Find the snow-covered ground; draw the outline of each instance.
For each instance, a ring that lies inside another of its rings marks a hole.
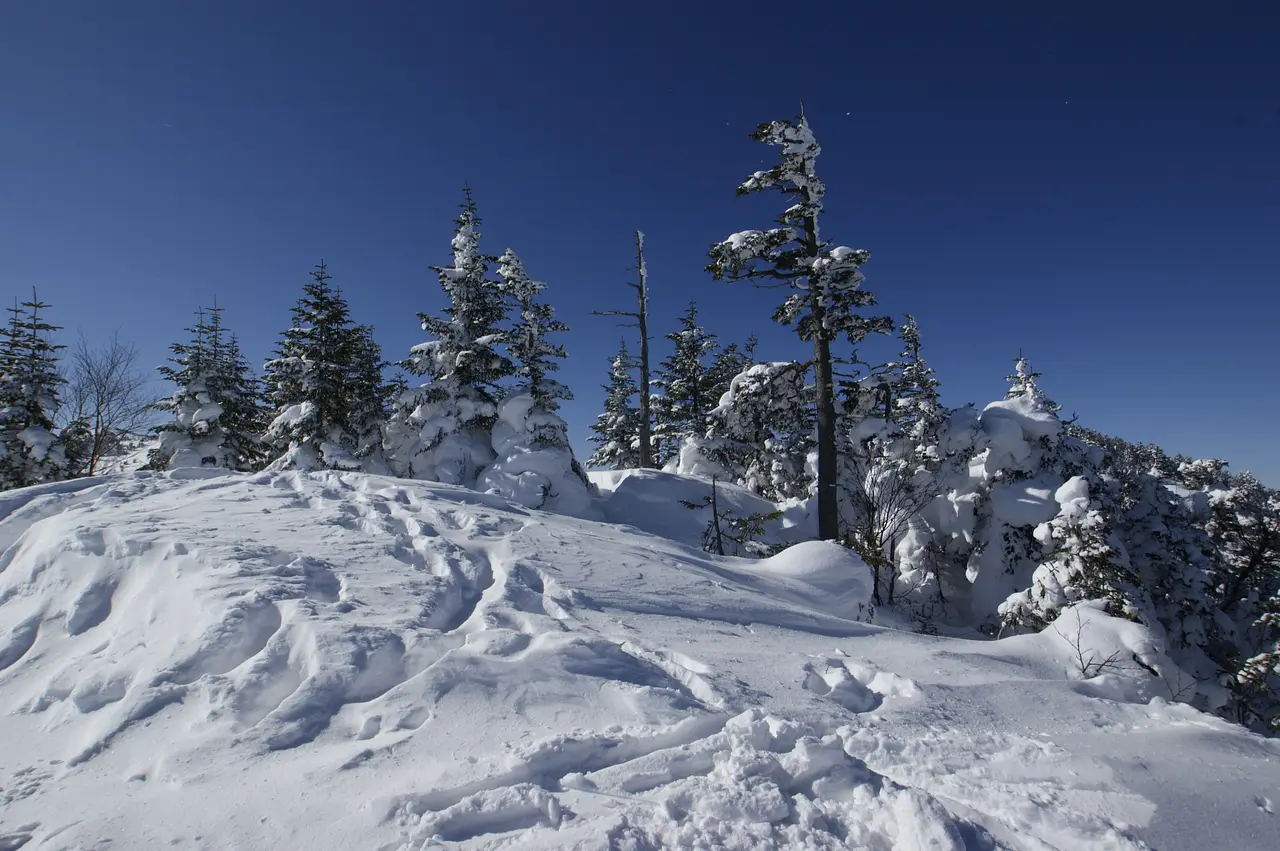
[[[0,494],[0,848],[483,849],[833,848],[910,849],[1275,849],[1280,846],[1280,745],[1161,697],[1163,685],[1126,660],[1144,642],[1140,629],[1082,607],[1042,634],[991,642],[938,638],[867,624],[867,568],[835,545],[807,542],[764,562],[710,557],[685,543],[699,533],[678,477],[612,478],[600,506],[608,524],[532,512],[468,490],[353,474],[166,475],[130,473]],[[1091,659],[1113,655],[1118,669],[1085,681],[1073,642]]]

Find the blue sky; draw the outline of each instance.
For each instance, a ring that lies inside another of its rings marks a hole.
[[[1277,256],[1280,230],[1280,11],[1274,4],[981,4],[981,12],[952,3],[816,3],[794,8],[762,3],[608,3],[54,2],[0,4],[0,296],[38,287],[59,323],[97,339],[116,327],[140,345],[147,366],[160,363],[197,306],[217,297],[256,360],[267,355],[313,265],[321,257],[393,361],[422,339],[414,314],[439,310],[442,296],[428,265],[445,262],[461,185],[468,180],[481,207],[486,251],[517,250],[572,328],[565,378],[579,396],[566,410],[580,447],[601,400],[600,384],[621,332],[589,311],[628,306],[633,230],[646,231],[656,334],[668,332],[690,298],[699,300],[707,326],[729,341],[758,333],[767,359],[804,357],[804,346],[768,320],[778,294],[714,282],[703,272],[708,244],[732,232],[769,224],[780,198],[734,198],[734,186],[774,155],[746,137],[757,122],[794,115],[800,98],[825,150],[819,165],[829,190],[825,237],[872,251],[866,279],[888,314],[915,313],[949,404],[997,399],[1017,351],[1029,354],[1047,392],[1088,426],[1195,455],[1221,456],[1280,485]]]

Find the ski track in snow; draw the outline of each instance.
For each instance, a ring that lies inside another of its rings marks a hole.
[[[629,528],[538,514],[471,491],[354,474],[285,472],[240,476],[131,474],[0,495],[0,849],[86,847],[124,831],[118,847],[364,847],[408,851],[439,848],[618,848],[1125,849],[1202,847],[1178,823],[1181,793],[1141,772],[1202,770],[1208,757],[1240,786],[1237,796],[1201,806],[1237,816],[1236,848],[1271,848],[1277,747],[1179,705],[1114,702],[1084,695],[1061,676],[1057,660],[1033,637],[990,644],[928,638],[862,625],[821,571],[834,552],[819,544],[769,563],[719,559]],[[1143,742],[1165,742],[1170,729],[1180,730],[1179,746],[1149,753]]]

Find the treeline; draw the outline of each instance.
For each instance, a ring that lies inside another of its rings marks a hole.
[[[760,125],[754,138],[781,151],[776,165],[750,175],[738,192],[777,192],[787,198],[774,227],[741,231],[712,246],[707,271],[716,279],[777,287],[784,296],[772,319],[793,329],[812,354],[801,360],[759,358],[755,341],[723,344],[701,325],[692,303],[670,335],[670,356],[651,366],[644,243],[637,233],[637,308],[605,312],[637,326],[640,338],[610,361],[603,411],[592,428],[594,467],[658,467],[735,484],[773,501],[807,505],[811,535],[855,548],[873,571],[874,602],[913,617],[921,629],[972,628],[993,634],[1045,628],[1069,605],[1093,600],[1110,614],[1144,623],[1161,646],[1134,664],[1166,686],[1171,699],[1187,700],[1260,729],[1280,726],[1280,495],[1218,461],[1197,461],[1100,435],[1062,417],[1025,358],[1017,358],[1006,397],[983,407],[945,408],[915,320],[867,314],[876,302],[861,273],[870,253],[820,238],[826,190],[815,169],[820,148],[804,116]],[[451,265],[434,267],[448,302],[440,315],[419,314],[427,339],[397,363],[409,378],[388,383],[373,329],[355,322],[323,263],[317,267],[260,379],[254,375],[217,306],[203,310],[162,371],[175,391],[156,406],[165,417],[146,465],[157,470],[184,467],[362,470],[478,488],[533,507],[576,513],[587,510],[594,493],[556,410],[571,392],[553,378],[566,352],[557,339],[566,330],[515,253],[483,254],[476,206],[468,191],[454,230]],[[0,486],[17,487],[92,472],[88,420],[59,415],[64,380],[43,305],[36,298],[15,307],[0,352]],[[896,335],[901,345],[898,358],[877,365],[861,361],[858,349],[870,335]]]

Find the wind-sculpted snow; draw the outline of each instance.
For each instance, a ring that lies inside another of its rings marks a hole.
[[[1158,697],[1112,673],[1082,683],[1063,636],[1028,636],[991,643],[929,638],[866,624],[867,568],[835,544],[809,543],[762,562],[717,558],[635,529],[542,514],[473,491],[353,474],[284,472],[219,476],[189,472],[108,477],[5,494],[0,504],[0,849],[115,848],[624,849],[878,849],[1205,848],[1229,818],[1231,848],[1272,848],[1278,749],[1270,742]],[[1108,631],[1126,648],[1143,646],[1134,625]]]

